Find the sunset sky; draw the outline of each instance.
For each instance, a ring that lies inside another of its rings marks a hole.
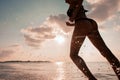
[[[70,61],[69,54],[70,50],[69,50],[72,33],[74,27],[69,27],[65,25],[65,21],[69,18],[66,16],[66,12],[68,8],[68,4],[66,4],[64,0],[0,0],[0,61],[15,60],[36,60],[63,61]],[[84,3],[84,7],[90,11],[87,13],[88,17],[92,18],[98,22],[99,28],[100,33],[104,40],[106,44],[118,59],[120,60],[120,1],[118,0],[85,0]],[[90,42],[87,37],[83,45],[79,54],[85,61],[107,61],[100,54],[97,50]]]

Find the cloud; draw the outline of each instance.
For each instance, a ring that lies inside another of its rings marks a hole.
[[[97,2],[92,4],[90,2],[92,9],[92,10],[89,15],[90,17],[94,18],[99,21],[104,21],[114,15],[115,15],[116,11],[117,13],[119,9],[119,4],[120,4],[119,0],[98,0]]]
[[[65,23],[68,18],[67,16],[63,14],[58,14],[60,15],[56,16],[51,15],[48,20],[52,23],[56,23],[65,33],[67,33],[71,31],[71,28],[68,28]]]
[[[33,38],[28,35],[24,35],[25,40],[27,44],[27,45],[35,47],[39,47],[39,43],[43,42],[45,40],[37,39]]]
[[[51,40],[55,38],[58,34],[62,34],[67,33],[71,31],[71,29],[66,26],[65,22],[67,18],[67,16],[63,14],[59,14],[59,15],[56,16],[55,14],[55,16],[51,15],[50,15],[40,26],[36,27],[31,26],[33,27],[28,27],[24,29],[21,30],[21,32],[22,32],[25,39],[25,41],[27,45],[32,47],[39,48],[42,44],[44,42],[47,40]]]
[[[24,53],[23,47],[21,45],[17,44],[13,45],[11,45],[7,47],[1,48],[0,49],[0,58],[1,62],[3,60],[8,60],[11,59],[9,60],[15,59],[15,57],[21,57],[19,55]],[[17,56],[15,56],[15,55],[16,55]]]
[[[120,31],[120,25],[115,25],[117,26],[113,28],[115,31]]]
[[[106,24],[108,24],[109,27],[107,28],[111,28],[116,31],[120,31],[120,12],[119,12],[115,14],[115,16],[108,20]]]
[[[55,35],[51,32],[53,31],[52,28],[47,26],[43,27],[39,26],[41,27],[31,28],[33,27],[29,28],[29,27],[25,29],[22,29],[22,33],[24,34],[25,41],[27,44],[28,45],[32,47],[38,47],[42,44],[41,43],[48,39],[51,39],[55,37]]]
[[[12,50],[0,50],[0,58],[7,57],[13,53],[15,52]]]

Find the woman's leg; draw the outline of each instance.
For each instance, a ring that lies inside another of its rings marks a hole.
[[[119,61],[112,53],[108,48],[104,42],[98,31],[99,30],[97,30],[93,31],[90,35],[89,33],[88,37],[96,48],[97,48],[100,52],[109,62],[112,66],[113,69],[119,79],[120,80],[120,62]]]
[[[82,45],[85,38],[85,36],[80,36],[76,37],[78,36],[74,37],[74,35],[71,42],[70,55],[70,56],[73,61],[80,70],[90,79],[88,80],[98,80],[96,79],[95,78],[90,71],[86,65],[83,59],[79,56],[78,57],[79,50],[81,46]]]

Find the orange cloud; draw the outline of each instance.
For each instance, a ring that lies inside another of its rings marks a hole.
[[[70,32],[72,30],[66,26],[65,22],[67,18],[67,16],[63,14],[59,14],[61,15],[53,16],[52,15],[47,18],[43,23],[44,24],[39,25],[41,26],[35,27],[27,27],[26,29],[22,29],[21,32],[23,33],[25,40],[26,44],[29,46],[37,48],[41,46],[41,45],[44,41],[53,39],[58,35],[56,34],[61,34]]]
[[[117,13],[119,9],[119,2],[120,4],[119,0],[98,0],[100,1],[95,2],[97,3],[91,4],[92,10],[90,14],[89,15],[89,16],[94,18],[99,21],[104,21],[114,15],[115,15],[116,11]]]
[[[0,49],[0,61],[11,60],[15,60],[20,59],[17,57],[22,57],[20,55],[24,54],[24,51],[22,46],[18,44],[17,45],[15,44],[16,45],[11,45],[7,47],[1,48]]]

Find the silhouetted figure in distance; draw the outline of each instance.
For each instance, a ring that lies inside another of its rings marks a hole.
[[[72,60],[76,65],[85,75],[86,76],[87,76],[89,80],[97,80],[94,76],[90,71],[86,65],[86,64],[83,59],[79,56],[78,57],[79,50],[84,41],[86,37],[87,36],[94,46],[98,49],[101,54],[101,55],[105,57],[112,67],[118,78],[120,80],[120,63],[119,61],[113,54],[106,45],[103,40],[98,30],[98,26],[96,22],[92,19],[88,18],[87,17],[85,13],[88,11],[86,10],[85,10],[82,4],[83,2],[83,0],[65,0],[65,2],[69,4],[69,8],[67,12],[67,14],[69,17],[69,21],[74,22],[73,24],[72,24],[68,22],[65,23],[69,26],[75,26],[72,37],[70,51],[70,56]]]

